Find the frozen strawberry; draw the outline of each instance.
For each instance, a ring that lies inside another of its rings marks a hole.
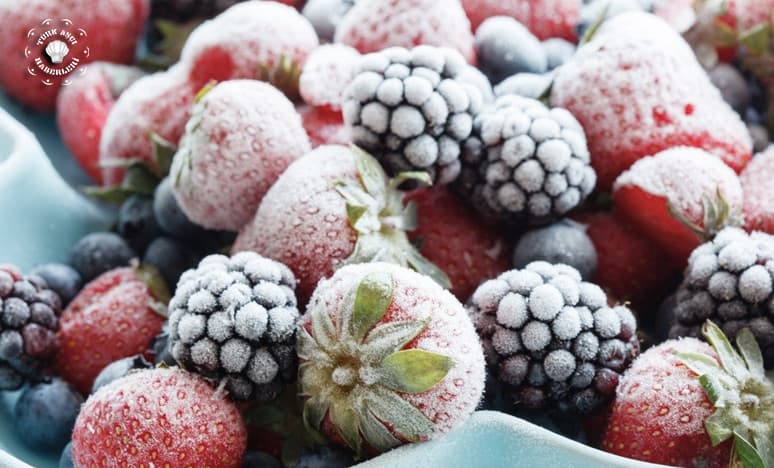
[[[629,12],[617,16],[604,23],[592,41],[579,49],[575,57],[559,70],[552,88],[551,104],[568,109],[582,124],[587,137],[593,166],[599,177],[598,189],[608,190],[617,176],[641,158],[675,146],[690,146],[704,149],[722,158],[730,167],[739,172],[751,158],[752,142],[744,124],[711,83],[686,42],[660,18],[640,12]]]
[[[286,63],[302,66],[308,54],[319,45],[318,38],[311,24],[294,8],[271,1],[248,1],[234,5],[213,19],[204,23],[194,30],[187,40],[181,54],[181,61],[190,65],[190,81],[200,88],[211,80],[222,81],[234,79],[253,79],[258,77],[261,69],[273,69],[280,65],[280,59],[284,57]]]
[[[742,189],[737,175],[716,156],[695,148],[680,147],[667,150],[639,160],[616,180],[613,194],[616,214],[629,221],[640,233],[661,247],[668,255],[676,268],[684,269],[689,253],[706,239],[726,226],[738,224],[742,207]]]
[[[64,143],[81,166],[96,183],[100,184],[102,180],[102,172],[99,166],[99,144],[103,126],[111,109],[122,92],[143,74],[138,68],[103,62],[94,62],[87,67],[85,73],[74,78],[71,85],[62,88],[57,100],[57,124]]]
[[[220,392],[195,375],[176,368],[159,368],[134,372],[103,387],[88,399],[81,409],[73,431],[72,457],[76,466],[196,466],[239,467],[246,445],[246,431],[238,409]]]
[[[331,276],[337,267],[350,263],[359,263],[377,260],[388,261],[411,267],[432,276],[445,285],[449,283],[442,271],[421,256],[411,244],[406,233],[416,227],[416,212],[411,205],[404,206],[402,193],[395,188],[400,182],[391,183],[376,159],[361,150],[342,146],[321,146],[291,164],[267,193],[260,205],[254,219],[241,230],[232,249],[233,253],[250,250],[285,264],[293,271],[297,280],[296,292],[300,306],[305,305],[319,279]]]
[[[87,32],[82,44],[88,47],[88,54],[78,53],[81,64],[99,60],[121,63],[130,63],[134,60],[136,44],[148,15],[149,0],[110,0],[95,2],[91,0],[30,0],[22,2],[9,1],[0,3],[0,54],[3,58],[3,65],[0,69],[0,86],[9,94],[35,110],[54,110],[57,95],[64,80],[72,78],[73,73],[46,77],[53,81],[52,85],[44,85],[42,76],[31,76],[27,70],[30,58],[25,56],[25,49],[29,44],[28,31],[41,26],[41,21],[48,19],[55,21],[66,19],[71,21],[72,34],[79,28]],[[57,35],[46,38],[49,44],[58,39]],[[74,53],[79,46],[71,44]],[[45,45],[39,50],[43,53]]]
[[[346,88],[352,80],[355,70],[359,65],[360,55],[358,51],[348,46],[340,44],[330,44],[321,46],[312,52],[304,65],[299,82],[299,89],[301,96],[307,104],[314,106],[327,106],[334,110],[340,110]]]
[[[616,454],[645,461],[673,466],[698,467],[720,467],[745,465],[739,460],[761,460],[758,466],[765,466],[771,459],[770,446],[774,432],[774,385],[765,376],[759,347],[749,330],[745,329],[736,339],[738,352],[713,322],[706,322],[702,333],[711,346],[692,338],[667,341],[645,352],[636,360],[620,382],[603,443],[604,449]]]
[[[164,72],[158,72],[137,80],[123,92],[109,113],[102,131],[100,142],[100,163],[103,167],[103,183],[109,185],[119,184],[124,172],[119,166],[122,161],[137,159],[152,163],[152,142],[149,134],[155,133],[166,140],[176,144],[184,132],[185,125],[190,115],[192,102],[198,89],[187,82],[186,70],[184,66],[177,65]]]
[[[481,221],[473,210],[469,208],[446,187],[436,187],[415,190],[408,195],[407,200],[417,203],[418,219],[417,229],[409,234],[410,238],[420,244],[420,253],[444,271],[450,279],[453,293],[462,302],[467,301],[477,286],[487,279],[497,276],[508,269],[510,265],[509,258],[510,249],[507,242],[497,231]]]
[[[697,18],[695,13],[693,0],[672,0],[668,1],[663,1],[655,2],[653,13],[663,19],[676,30],[681,33],[685,32],[693,25]]]
[[[142,353],[148,349],[151,339],[160,332],[164,319],[157,311],[166,307],[162,301],[168,300],[157,286],[157,280],[151,278],[149,269],[119,268],[103,274],[85,286],[64,311],[60,319],[60,328],[57,335],[62,345],[55,362],[55,371],[83,393],[88,394],[95,378],[105,366],[119,359]]]
[[[541,39],[559,37],[575,42],[576,38],[576,26],[579,20],[581,0],[461,0],[470,21],[474,32],[486,18],[497,16],[511,16],[526,26],[535,35]]]
[[[460,425],[478,405],[484,389],[484,355],[472,323],[459,301],[429,278],[397,265],[382,263],[343,266],[331,278],[319,282],[298,333],[299,373],[300,394],[305,398],[304,416],[306,423],[336,442],[349,446],[358,454],[381,453],[401,444],[431,439]]]
[[[770,146],[766,151],[755,156],[745,169],[740,175],[740,179],[744,196],[744,205],[743,210],[745,222],[745,228],[750,231],[763,231],[774,235],[774,194],[771,184],[774,179],[774,146]]]
[[[342,112],[332,110],[328,107],[315,107],[303,105],[296,108],[302,117],[304,127],[309,137],[312,147],[315,148],[321,145],[344,145],[348,144],[352,141],[351,134],[351,129],[344,124]]]
[[[377,52],[392,46],[398,46],[408,48],[423,44],[453,48],[460,52],[468,62],[475,62],[474,40],[470,28],[470,24],[458,0],[394,0],[387,2],[380,0],[358,0],[337,26],[334,40],[351,46],[363,53]]]
[[[719,19],[738,32],[742,33],[762,24],[768,24],[771,20],[772,10],[774,10],[774,0],[727,0],[725,14]]]
[[[198,97],[172,165],[170,173],[176,198],[188,218],[196,224],[212,229],[236,231],[252,219],[264,195],[289,164],[310,150],[310,145],[300,117],[289,100],[273,86],[256,80],[232,80],[220,84]]]
[[[666,255],[658,245],[641,234],[627,221],[612,213],[604,212],[582,213],[572,217],[587,227],[586,232],[594,245],[597,255],[597,266],[594,272],[593,281],[621,301],[631,301],[636,311],[647,312],[653,306],[659,304],[674,284],[680,269],[672,268],[663,261]]]

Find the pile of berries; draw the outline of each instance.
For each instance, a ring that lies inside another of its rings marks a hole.
[[[2,90],[35,110],[53,110],[63,143],[95,184],[86,193],[115,207],[115,227],[83,236],[59,262],[39,265],[27,272],[0,262],[0,392],[13,392],[16,435],[32,448],[61,454],[60,466],[348,466],[403,445],[443,438],[481,408],[522,416],[611,453],[648,462],[682,466],[774,467],[774,188],[774,151],[769,135],[774,119],[774,37],[770,33],[774,0],[732,0],[720,11],[705,2],[654,0],[284,0],[104,0],[33,0],[0,4],[0,51],[10,58],[0,72]],[[21,35],[46,17],[70,17],[95,38],[87,67],[44,88],[24,77]],[[135,58],[141,31],[149,50]]]

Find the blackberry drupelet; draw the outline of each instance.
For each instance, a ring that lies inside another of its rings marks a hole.
[[[759,232],[747,233],[739,228],[725,228],[710,241],[696,248],[689,258],[683,282],[677,292],[674,313],[676,322],[669,331],[671,337],[686,336],[701,337],[701,327],[708,319],[718,324],[732,342],[740,330],[747,327],[751,330],[762,351],[765,367],[771,370],[774,366],[774,236]]]
[[[359,72],[347,89],[343,110],[345,122],[352,127],[352,142],[370,151],[393,175],[400,172],[416,170],[428,172],[435,183],[444,184],[452,182],[459,176],[461,145],[470,136],[474,118],[483,104],[480,89],[459,77],[469,66],[458,52],[451,49],[423,45],[410,49],[393,47],[363,56]]]
[[[498,98],[494,105],[481,112],[475,119],[473,135],[466,143],[462,156],[462,173],[455,184],[457,189],[486,217],[512,224],[527,222],[531,224],[542,224],[563,216],[582,203],[595,187],[596,175],[590,164],[590,157],[584,132],[577,120],[567,110],[560,108],[548,108],[539,101],[515,95],[505,95]]]
[[[56,336],[62,305],[59,296],[52,290],[47,287],[45,281],[41,277],[34,275],[22,278],[16,270],[0,266],[0,390],[16,390],[27,382],[37,382],[43,377],[42,373],[58,350],[59,342]]]
[[[472,296],[468,309],[482,341],[490,370],[499,380],[518,408],[544,408],[553,407],[566,412],[591,413],[613,398],[619,377],[639,353],[636,320],[631,311],[623,306],[609,307],[606,295],[598,285],[582,281],[579,272],[570,266],[539,261],[531,263],[521,270],[512,270],[482,284]]]
[[[196,269],[189,270],[181,276],[176,292],[169,305],[170,314],[168,346],[173,356],[181,366],[219,382],[225,381],[226,388],[233,400],[270,400],[278,394],[283,383],[294,381],[296,377],[295,331],[299,315],[294,289],[295,279],[290,269],[278,262],[264,258],[253,252],[241,252],[230,258],[223,255],[211,255],[203,259]]]

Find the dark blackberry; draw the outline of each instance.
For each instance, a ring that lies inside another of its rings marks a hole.
[[[455,50],[424,45],[410,49],[393,47],[363,56],[359,71],[348,88],[343,106],[344,119],[352,128],[352,142],[370,151],[391,174],[416,170],[428,172],[437,184],[450,183],[459,176],[461,145],[470,136],[474,118],[482,105],[482,97],[479,88],[458,77],[469,67],[462,56]]]
[[[59,342],[56,336],[62,305],[59,296],[46,286],[44,279],[34,275],[23,278],[9,268],[0,267],[0,324],[0,390],[17,390],[27,381],[34,382],[41,380],[44,371],[58,350]]]
[[[482,284],[473,295],[467,308],[481,337],[490,370],[500,381],[519,409],[553,407],[566,412],[590,413],[612,398],[619,378],[639,352],[635,317],[625,306],[608,307],[607,296],[598,285],[581,281],[580,273],[570,266],[539,261],[531,263],[521,270],[512,270]]]
[[[522,223],[541,224],[563,216],[582,203],[595,187],[596,175],[590,164],[590,157],[584,132],[577,120],[567,110],[560,108],[548,108],[539,101],[515,95],[506,95],[498,98],[493,106],[476,116],[472,137],[467,140],[462,157],[462,173],[454,185],[485,217],[513,224]]]
[[[676,322],[669,331],[671,337],[686,336],[701,337],[701,327],[707,320],[711,320],[720,326],[724,333],[733,341],[740,330],[744,328],[750,329],[761,348],[766,368],[774,368],[774,237],[760,232],[747,233],[739,228],[725,228],[710,241],[696,248],[689,258],[683,281],[676,294],[675,316]]]
[[[232,398],[236,400],[270,400],[278,394],[283,383],[294,381],[296,377],[295,331],[299,315],[294,289],[295,279],[290,269],[278,262],[264,258],[253,252],[241,252],[230,258],[222,255],[211,255],[203,259],[197,268],[185,272],[181,277],[175,294],[169,305],[170,312],[168,345],[174,358],[184,367],[216,381],[224,381]]]

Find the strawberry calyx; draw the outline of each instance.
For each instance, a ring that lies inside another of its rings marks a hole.
[[[135,274],[138,280],[146,285],[151,297],[148,302],[148,307],[161,317],[168,318],[168,304],[171,298],[170,292],[165,280],[158,269],[151,265],[141,265],[137,264],[133,266]]]
[[[360,458],[366,445],[382,452],[398,446],[404,441],[417,442],[427,437],[435,429],[435,424],[418,409],[401,397],[401,393],[415,394],[425,392],[439,383],[453,366],[452,359],[444,355],[416,348],[402,349],[427,327],[430,319],[395,321],[379,324],[393,302],[393,278],[389,273],[375,272],[368,275],[348,293],[333,321],[322,301],[315,301],[308,312],[311,318],[310,328],[300,327],[297,340],[297,351],[300,359],[299,378],[301,393],[306,399],[303,411],[304,422],[310,430],[319,431],[327,415],[343,440]]]
[[[83,189],[86,194],[102,201],[120,203],[133,194],[152,196],[157,186],[169,172],[176,149],[175,145],[152,131],[148,136],[152,146],[151,162],[138,158],[109,160],[100,162],[100,168],[116,168],[125,169],[124,176],[120,184],[100,187],[87,187]]]
[[[302,70],[301,64],[296,60],[283,54],[278,57],[277,63],[259,64],[256,78],[261,81],[271,84],[284,93],[287,98],[294,102],[299,102],[301,99],[299,89],[299,81]]]
[[[707,396],[716,408],[715,412],[705,420],[705,428],[714,447],[732,438],[734,445],[732,466],[740,466],[746,468],[774,468],[774,384],[766,377],[761,351],[751,331],[746,328],[736,334],[736,350],[719,327],[711,321],[707,321],[702,328],[703,335],[718,355],[718,359],[699,353],[676,353],[677,357],[696,374]]]
[[[451,283],[447,275],[439,268],[421,255],[409,239],[406,232],[415,230],[417,226],[417,211],[415,202],[404,203],[405,193],[397,188],[407,181],[413,181],[427,185],[431,184],[430,176],[425,172],[403,172],[390,179],[376,159],[365,151],[353,145],[351,148],[359,177],[359,183],[340,181],[336,183],[336,190],[346,200],[348,221],[357,234],[357,240],[351,256],[342,262],[339,267],[350,264],[383,261],[411,268],[418,272],[429,276],[446,289],[451,288]]]
[[[709,241],[719,232],[727,227],[742,227],[744,224],[742,213],[738,210],[732,209],[718,186],[714,197],[711,197],[706,194],[702,195],[703,215],[702,225],[695,223],[689,219],[677,208],[670,201],[668,208],[670,215],[679,221],[698,237],[703,242]]]

